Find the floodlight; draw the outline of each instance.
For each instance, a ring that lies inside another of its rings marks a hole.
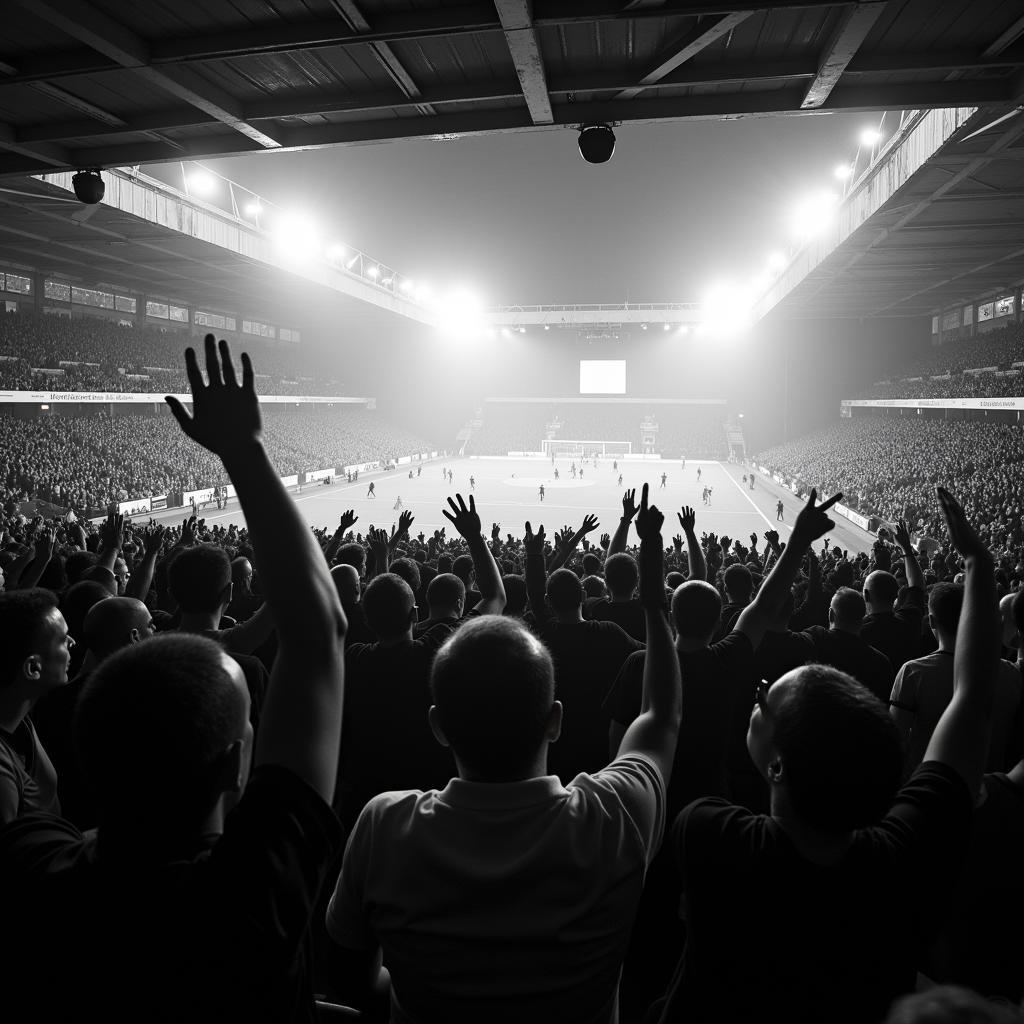
[[[866,128],[860,133],[859,140],[861,145],[867,148],[873,148],[882,138],[881,132],[873,128]]]
[[[189,173],[186,180],[188,185],[189,192],[200,197],[207,197],[213,194],[217,188],[217,179],[210,173],[202,169],[198,169]]]
[[[781,271],[785,266],[787,261],[785,255],[781,252],[776,251],[770,254],[767,261],[769,269],[773,271]]]
[[[345,266],[347,270],[351,270],[356,263],[359,259],[360,254],[357,251],[347,262]]]
[[[546,324],[544,326],[544,330],[547,331],[551,330],[550,329],[550,326]]]
[[[663,330],[667,332],[671,329],[671,325],[667,323],[666,322],[663,326]]]
[[[726,279],[712,285],[706,292],[701,305],[703,321],[696,331],[700,335],[709,330],[720,336],[728,336],[738,334],[750,326],[752,305],[758,296],[750,287],[744,288]]]
[[[846,164],[842,164],[834,167],[834,176],[841,181],[846,181],[853,175],[853,169],[852,165]]]
[[[328,259],[340,262],[340,261],[344,259],[346,251],[344,246],[338,243],[332,243],[327,249],[326,253]]]
[[[375,280],[380,274],[380,270],[378,266],[374,265],[370,265],[365,272],[368,277]]]
[[[688,325],[684,324],[679,326],[678,330],[681,335],[687,335],[689,331]]]
[[[612,157],[615,145],[615,136],[610,126],[606,124],[590,124],[581,126],[578,142],[581,155],[586,162],[594,164],[606,163]]]
[[[647,323],[642,323],[641,325],[641,329],[645,331],[649,328]]]
[[[255,200],[248,203],[245,207],[245,216],[249,218],[256,218],[261,214],[263,210],[262,206],[258,200]]]
[[[415,284],[413,280],[405,277],[400,284],[401,291],[408,293],[413,291],[415,287]]]
[[[105,192],[105,185],[98,168],[77,171],[71,180],[76,197],[83,203],[89,205],[96,205],[103,199]]]
[[[832,222],[839,199],[833,192],[819,192],[809,196],[796,205],[792,213],[791,226],[793,233],[802,241],[822,233]]]
[[[381,285],[385,287],[391,287],[394,281],[394,276],[392,275],[381,280]]]
[[[449,292],[440,303],[438,325],[448,334],[464,337],[480,333],[484,328],[483,315],[484,305],[480,297],[466,287],[459,287]]]
[[[525,334],[526,330],[525,326],[520,326],[518,330],[520,334]]]
[[[316,223],[311,217],[300,211],[286,211],[276,217],[272,224],[272,236],[277,246],[285,258],[292,261],[306,260],[324,251]]]

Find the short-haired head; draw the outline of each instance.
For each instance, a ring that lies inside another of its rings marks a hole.
[[[528,595],[524,577],[518,574],[511,573],[503,575],[502,580],[506,596],[506,604],[503,614],[507,616],[519,617],[525,613],[528,602]]]
[[[242,555],[231,560],[231,577],[232,583],[244,589],[248,589],[252,581],[254,572],[252,564],[250,560]]]
[[[362,603],[368,624],[379,639],[390,639],[402,636],[413,627],[416,614],[415,597],[409,584],[397,574],[385,573],[373,578],[364,593]]]
[[[875,611],[891,610],[899,594],[899,585],[895,577],[889,572],[882,570],[875,570],[869,574],[864,583],[864,595],[867,602]]]
[[[69,588],[62,597],[60,607],[72,636],[80,640],[84,635],[84,624],[89,611],[99,602],[114,599],[108,588],[94,581],[80,581]]]
[[[390,565],[388,571],[403,578],[409,585],[414,594],[419,594],[421,586],[421,577],[418,564],[410,558],[401,557],[394,560]]]
[[[901,782],[902,754],[900,736],[886,708],[868,689],[847,674],[825,665],[808,665],[787,673],[768,689],[763,707],[760,698],[750,719],[747,743],[753,762],[771,784],[783,786],[789,806],[802,822],[826,834],[841,835],[879,821],[888,810]]]
[[[570,569],[560,568],[549,576],[546,583],[546,596],[552,610],[556,612],[570,612],[583,605],[584,597],[584,592],[580,579]]]
[[[854,589],[846,587],[840,587],[835,593],[830,603],[829,616],[831,625],[835,628],[845,631],[859,633],[866,613],[866,606],[863,596]]]
[[[241,669],[217,644],[201,636],[175,633],[126,647],[107,658],[89,678],[79,698],[74,723],[74,740],[79,764],[95,802],[100,828],[168,834],[199,828],[222,794],[243,787],[252,743],[248,693]]]
[[[230,602],[232,581],[230,560],[223,548],[213,544],[200,544],[182,551],[174,558],[169,568],[169,590],[183,613],[206,613],[220,611]]]
[[[749,569],[743,564],[736,563],[728,566],[725,570],[723,576],[723,581],[729,600],[736,603],[749,602],[753,588],[753,580]]]
[[[331,570],[331,576],[342,605],[346,607],[352,607],[360,602],[360,581],[358,568],[349,563],[335,565]]]
[[[90,609],[85,619],[83,635],[85,645],[100,661],[124,647],[148,638],[155,632],[152,616],[145,603],[133,598],[117,597],[99,602]]]
[[[584,577],[592,575],[600,575],[602,571],[602,565],[601,560],[595,552],[589,551],[583,555],[582,564],[582,569]]]
[[[451,572],[453,567],[453,560],[450,554],[446,553],[441,553],[437,559],[437,571],[440,573],[444,573]]]
[[[586,576],[581,580],[586,599],[599,598],[603,598],[606,593],[605,580],[596,575]]]
[[[462,580],[453,573],[443,573],[435,576],[428,585],[426,593],[428,607],[431,617],[447,615],[454,615],[461,617],[465,604],[466,589]]]
[[[65,570],[69,584],[73,585],[81,580],[84,572],[98,562],[98,556],[96,552],[79,549],[68,555],[65,564]]]
[[[671,607],[672,615],[678,636],[682,639],[708,641],[713,634],[721,618],[722,604],[721,598],[716,588],[703,580],[690,580],[676,588],[672,596]]]
[[[349,542],[341,545],[335,556],[335,565],[346,564],[354,566],[361,578],[365,569],[366,551],[362,545],[356,542]]]
[[[450,570],[461,579],[468,589],[472,580],[473,570],[473,557],[467,554],[462,554],[455,558]]]
[[[554,669],[550,655],[542,643],[515,618],[482,615],[461,627],[439,650],[431,674],[432,714],[461,765],[482,779],[497,782],[522,778],[545,742],[556,737]]]
[[[60,615],[55,597],[50,591],[40,588],[0,592],[0,633],[5,638],[0,645],[0,686],[6,686],[20,680],[25,671],[25,663],[29,659],[37,656],[45,644],[48,625],[55,615]]]
[[[639,574],[636,560],[630,555],[624,552],[620,552],[609,556],[605,564],[604,573],[610,595],[620,599],[627,599],[631,597],[638,584]]]
[[[928,603],[929,624],[936,631],[951,639],[955,638],[964,600],[964,589],[962,585],[945,582],[940,582],[933,587],[929,594]]]

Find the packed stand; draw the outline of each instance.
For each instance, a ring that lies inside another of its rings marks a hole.
[[[1024,498],[1024,428],[966,420],[924,419],[914,416],[868,416],[842,420],[817,433],[765,451],[752,458],[758,464],[807,490],[815,486],[827,490],[841,481],[846,505],[866,517],[876,516],[885,523],[906,518],[918,532],[933,539],[943,537],[943,519],[935,507],[932,495],[936,482],[947,481],[957,494],[987,543],[1016,572],[1019,564],[1024,568]]]
[[[189,384],[179,365],[184,331],[154,327],[125,327],[103,317],[74,317],[13,311],[0,316],[0,390],[29,390],[185,393]],[[274,394],[343,396],[345,384],[327,369],[307,347],[247,338],[246,343],[260,363],[261,374],[257,381],[257,392]]]
[[[225,477],[217,459],[185,439],[170,416],[123,415],[70,417],[59,415],[29,419],[0,414],[0,505],[8,509],[18,502],[37,499],[75,510],[105,509],[109,503],[223,485]],[[378,411],[335,406],[311,411],[268,409],[264,417],[266,447],[282,474],[387,461],[437,449],[429,441],[384,418]]]
[[[1019,373],[1006,373],[1015,369],[1014,363],[1024,361],[1024,325],[1011,324],[1005,327],[982,335],[946,342],[941,346],[935,347],[886,380],[877,382],[854,397],[878,399],[1021,397],[1024,384]],[[993,367],[985,373],[968,373],[964,371]]]
[[[209,385],[190,354],[193,414],[171,403],[184,437],[217,459],[236,487],[249,529],[206,527],[191,517],[175,530],[132,528],[113,515],[95,531],[66,523],[14,523],[5,533],[0,621],[6,640],[0,694],[0,871],[9,1007],[32,1001],[31,1019],[308,1021],[583,1022],[1007,1022],[1024,995],[1022,687],[1024,596],[999,592],[995,560],[957,500],[941,486],[933,493],[947,536],[937,563],[914,549],[905,523],[861,557],[829,544],[832,505],[811,492],[784,545],[775,531],[738,539],[706,533],[688,506],[666,518],[643,491],[624,493],[620,520],[603,528],[594,515],[550,533],[540,524],[489,524],[472,499],[449,498],[446,529],[417,534],[411,510],[392,529],[361,532],[351,511],[331,530],[308,530],[267,455],[249,362],[240,371],[208,339]]]

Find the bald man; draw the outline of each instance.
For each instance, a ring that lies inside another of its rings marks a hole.
[[[82,783],[82,774],[76,759],[72,738],[72,725],[79,696],[87,680],[104,661],[119,651],[151,637],[155,631],[152,615],[146,605],[137,599],[121,597],[110,597],[93,605],[86,614],[82,630],[82,643],[89,650],[81,671],[64,687],[51,693],[39,703],[33,713],[33,721],[57,772],[62,816],[84,830],[93,827],[96,822],[91,798]]]
[[[357,643],[372,643],[376,638],[367,622],[362,603],[361,582],[358,568],[352,564],[340,563],[331,568],[331,576],[348,621],[347,646]]]
[[[896,579],[890,572],[876,570],[869,574],[864,585],[864,598],[867,613],[864,619],[861,635],[865,642],[883,653],[896,671],[907,661],[914,659],[921,653],[923,640],[922,626],[925,613],[925,595],[922,586],[910,585],[904,592],[900,608],[895,607],[901,591]],[[906,563],[911,574],[907,577],[912,585],[920,569],[915,573],[909,559]]]

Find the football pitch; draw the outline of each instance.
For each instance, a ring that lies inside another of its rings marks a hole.
[[[422,463],[422,474],[409,479],[407,467],[362,476],[356,484],[341,482],[329,487],[308,484],[299,492],[292,488],[293,497],[309,524],[333,532],[343,511],[353,509],[359,518],[353,530],[364,534],[372,526],[390,529],[399,517],[397,503],[414,514],[413,535],[445,527],[452,536],[451,524],[441,515],[450,494],[474,495],[485,535],[489,535],[493,522],[501,524],[502,534],[521,536],[528,520],[535,530],[542,523],[549,537],[564,526],[579,527],[585,514],[597,514],[601,526],[589,539],[596,545],[602,533],[614,533],[620,516],[623,490],[636,487],[638,504],[643,483],[650,484],[651,500],[665,513],[664,537],[667,546],[680,530],[676,514],[684,504],[697,510],[697,533],[712,532],[749,543],[749,535],[776,528],[784,542],[802,504],[792,493],[756,471],[753,491],[741,479],[752,470],[740,464],[700,461],[655,460],[619,461],[615,470],[610,456],[582,464],[583,476],[572,479],[569,457],[552,461],[536,458],[474,457]],[[832,542],[849,551],[870,551],[874,537],[836,515],[836,527],[830,535]],[[226,511],[209,504],[201,514],[208,523],[222,525],[245,522],[234,498]],[[181,519],[183,511],[160,514],[161,521]],[[776,519],[776,505],[781,498],[784,508],[782,522]],[[711,487],[710,504],[702,503],[703,487]],[[441,470],[453,472],[453,482],[449,485]],[[375,497],[367,495],[370,481],[375,484]],[[638,542],[635,530],[631,530],[630,544]]]

